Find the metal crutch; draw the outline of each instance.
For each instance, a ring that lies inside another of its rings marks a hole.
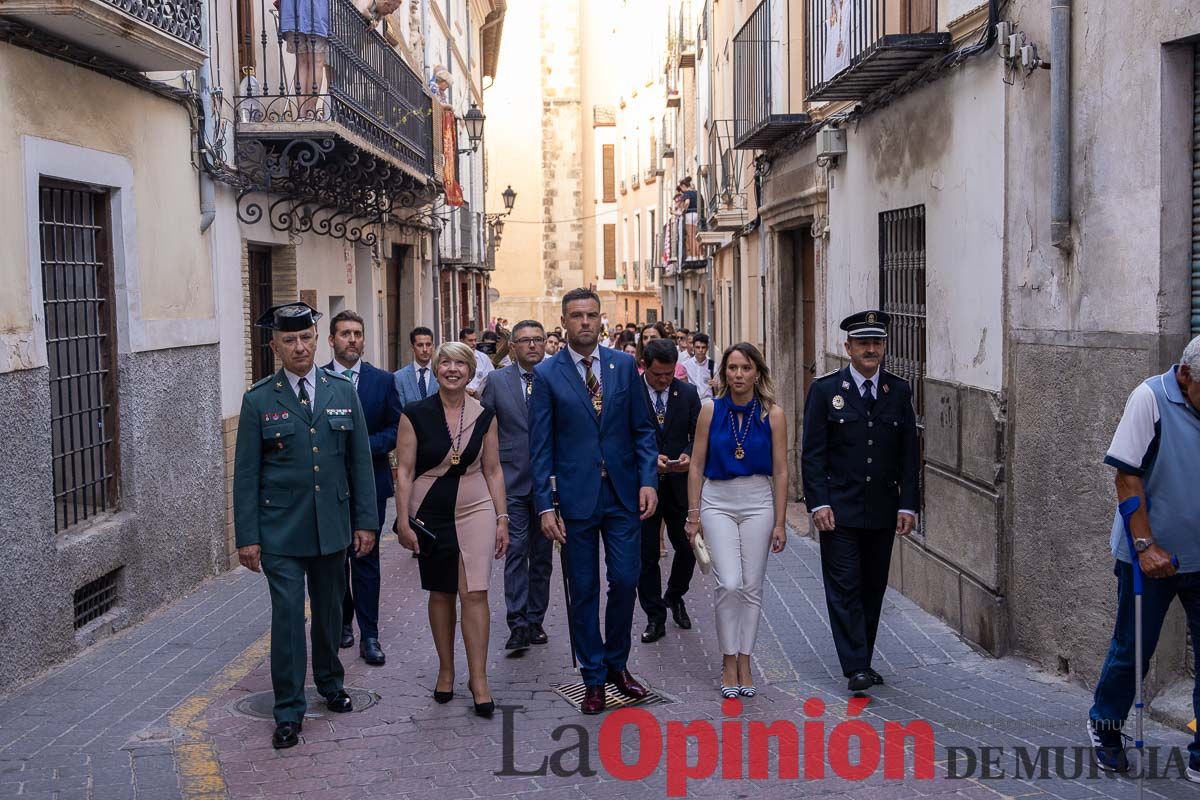
[[[1135,730],[1134,747],[1137,752],[1138,770],[1138,800],[1142,799],[1144,791],[1145,768],[1143,730],[1144,708],[1143,685],[1143,621],[1142,617],[1143,577],[1134,544],[1131,526],[1132,515],[1141,507],[1140,497],[1132,496],[1121,502],[1117,507],[1123,523],[1127,547],[1130,554],[1134,587],[1135,647]],[[1179,564],[1177,556],[1171,555],[1171,564],[1177,568]]]

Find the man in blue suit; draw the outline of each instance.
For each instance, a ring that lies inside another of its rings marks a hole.
[[[571,604],[567,612],[586,689],[581,711],[597,715],[605,710],[605,682],[612,682],[620,693],[639,700],[648,692],[627,670],[636,590],[640,574],[641,522],[653,514],[657,505],[657,451],[654,422],[644,400],[634,357],[597,345],[601,324],[600,301],[594,292],[580,288],[566,293],[562,302],[566,347],[536,367],[530,404],[530,441],[536,505],[543,535],[563,544],[564,568],[570,586]],[[599,542],[604,541],[608,588],[604,638],[599,627]],[[557,476],[562,525],[554,512],[550,476]]]
[[[334,360],[325,368],[350,379],[355,385],[367,424],[376,488],[378,519],[381,527],[371,551],[363,556],[356,556],[349,550],[346,568],[348,574],[343,605],[341,648],[353,646],[353,621],[357,614],[360,636],[360,655],[369,666],[385,665],[386,657],[380,645],[378,629],[380,582],[379,542],[388,498],[393,496],[393,482],[388,455],[394,450],[401,406],[393,375],[362,360],[365,330],[362,318],[352,310],[344,310],[333,317],[330,324],[330,344],[334,352]]]
[[[416,327],[410,333],[410,343],[414,361],[394,373],[396,387],[402,408],[413,402],[423,399],[438,391],[438,386],[431,363],[434,347],[432,330],[426,327]]]

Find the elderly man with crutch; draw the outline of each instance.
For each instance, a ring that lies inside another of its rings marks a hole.
[[[1135,746],[1141,750],[1141,678],[1152,659],[1166,613],[1174,597],[1179,597],[1194,641],[1200,641],[1200,488],[1200,336],[1189,342],[1179,363],[1165,373],[1149,378],[1132,391],[1104,462],[1115,468],[1119,506],[1113,522],[1111,541],[1117,585],[1117,615],[1112,641],[1098,680],[1087,727],[1097,765],[1105,771],[1124,772],[1130,770],[1122,728],[1136,694],[1138,727]],[[1188,780],[1200,783],[1200,736],[1198,732],[1189,746]],[[1200,685],[1193,689],[1193,708],[1200,717]]]

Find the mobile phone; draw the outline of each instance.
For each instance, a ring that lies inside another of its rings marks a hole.
[[[666,462],[666,466],[675,466],[681,464],[681,459],[671,459]]]

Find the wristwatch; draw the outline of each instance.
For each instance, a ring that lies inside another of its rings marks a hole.
[[[1143,552],[1149,548],[1154,543],[1153,539],[1147,538],[1134,538],[1133,541],[1135,550],[1139,553]]]

